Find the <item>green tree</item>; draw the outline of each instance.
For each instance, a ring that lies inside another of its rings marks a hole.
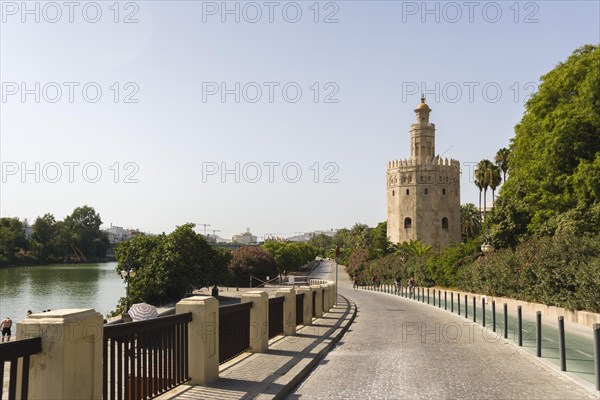
[[[461,219],[461,231],[464,241],[479,235],[481,231],[481,223],[480,214],[475,205],[471,203],[461,205],[460,209]]]
[[[504,148],[499,149],[495,157],[495,162],[502,172],[503,176],[502,182],[506,182],[506,175],[508,171],[509,165],[509,158],[510,152],[508,148],[504,147]]]
[[[587,45],[578,49],[564,62],[558,64],[553,70],[542,76],[538,91],[527,102],[524,116],[515,128],[515,135],[510,144],[510,173],[500,191],[498,209],[491,215],[496,234],[508,240],[503,244],[515,245],[523,235],[534,233],[553,234],[558,226],[556,222],[560,215],[582,205],[589,208],[598,201],[594,193],[594,176],[598,176],[598,165],[596,159],[600,150],[600,45]],[[520,224],[524,224],[525,230],[521,229]]]
[[[24,226],[22,222],[17,218],[0,218],[0,267],[19,265],[21,259],[25,254],[25,252],[28,248],[28,242],[25,237]]]
[[[69,216],[64,219],[65,229],[67,234],[69,247],[72,251],[72,256],[76,259],[83,261],[104,257],[108,248],[108,239],[105,233],[100,230],[102,223],[100,216],[92,207],[86,206],[76,208]]]
[[[225,263],[227,256],[209,245],[203,236],[194,231],[194,224],[185,224],[178,227],[168,235],[151,236],[139,235],[127,241],[120,243],[115,250],[115,255],[118,262],[117,272],[134,268],[136,272],[136,276],[130,280],[130,303],[143,302],[154,304],[161,304],[171,301],[177,301],[183,297],[189,295],[195,289],[219,283],[224,277]],[[122,298],[121,305],[125,302]]]

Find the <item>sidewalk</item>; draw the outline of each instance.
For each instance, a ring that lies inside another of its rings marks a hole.
[[[271,341],[268,352],[247,354],[222,365],[220,369],[220,379],[208,386],[182,385],[156,398],[162,400],[178,399],[182,400],[191,399],[278,399],[284,398],[316,365],[344,334],[356,316],[356,306],[343,296],[338,295],[338,304],[320,318],[314,320],[313,325],[300,328],[296,336],[278,337]]]

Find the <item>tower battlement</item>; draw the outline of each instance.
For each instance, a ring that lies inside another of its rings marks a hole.
[[[438,157],[429,157],[424,159],[421,163],[417,163],[415,159],[409,158],[400,159],[389,161],[387,167],[389,169],[396,169],[396,168],[413,166],[422,165],[436,165],[443,166],[456,167],[460,168],[460,163],[458,160]]]

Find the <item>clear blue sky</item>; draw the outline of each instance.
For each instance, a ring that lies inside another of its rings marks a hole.
[[[307,230],[349,227],[358,221],[372,226],[386,219],[385,188],[386,161],[409,156],[409,127],[423,89],[437,128],[437,152],[462,161],[461,202],[477,202],[478,192],[470,180],[470,166],[507,145],[524,110],[524,101],[542,76],[580,46],[600,42],[599,1],[467,2],[340,1],[336,2],[227,2],[230,14],[223,12],[222,2],[172,1],[120,2],[117,11],[112,2],[81,2],[72,8],[28,1],[28,14],[20,2],[2,2],[1,55],[2,100],[0,113],[2,177],[0,215],[33,219],[49,211],[61,219],[79,205],[92,205],[106,223],[160,233],[186,222],[207,223],[225,238],[250,228],[258,237],[270,232],[284,237]],[[228,91],[223,103],[221,82]],[[35,171],[22,176],[23,167]],[[223,176],[222,166],[233,171]]]

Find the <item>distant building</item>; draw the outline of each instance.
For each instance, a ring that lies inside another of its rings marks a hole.
[[[243,233],[238,235],[234,235],[232,238],[232,243],[249,244],[256,243],[257,241],[257,237],[251,234],[250,229],[251,228],[247,228],[246,232]]]
[[[389,161],[387,168],[387,233],[391,243],[399,243],[412,240],[418,240],[439,250],[461,241],[460,212],[460,162],[456,160],[438,157],[435,151],[435,125],[428,120],[431,110],[423,98],[415,110],[417,120],[411,126],[410,134],[411,144],[411,156],[407,159]]]
[[[124,229],[123,227],[118,226],[114,226],[111,224],[110,228],[104,231],[107,233],[109,242],[111,244],[116,244],[130,239],[134,236],[142,233],[137,230]]]
[[[325,235],[330,237],[334,237],[337,230],[332,229],[330,230],[318,230],[311,232],[309,232],[294,236],[287,238],[288,241],[295,242],[306,242],[310,240],[312,238],[319,235]]]
[[[28,219],[24,219],[23,221],[23,225],[24,235],[26,239],[30,239],[32,235],[33,231],[33,229],[31,225],[29,224]]]

